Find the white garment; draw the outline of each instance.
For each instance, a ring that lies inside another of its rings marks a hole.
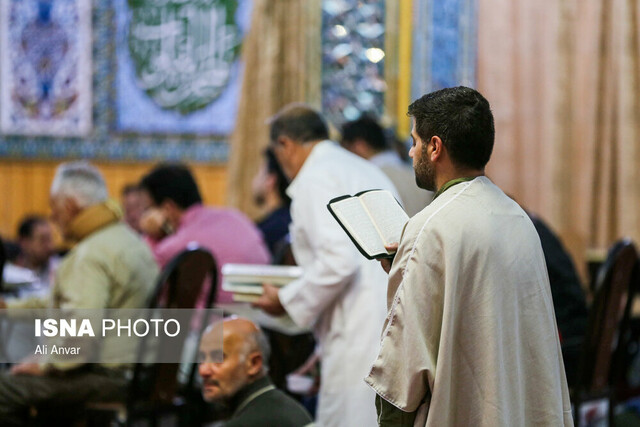
[[[379,167],[391,181],[398,191],[403,207],[409,217],[412,217],[430,203],[433,197],[433,193],[418,187],[415,180],[415,174],[413,168],[409,165],[405,164],[397,153],[391,150],[387,150],[373,156],[368,160]]]
[[[382,398],[405,412],[421,411],[414,426],[572,426],[569,397],[544,258],[539,238],[527,214],[486,177],[478,177],[472,181],[457,184],[447,190],[408,222],[390,272],[388,298],[389,312],[385,325],[380,353],[366,380]]]
[[[404,163],[398,153],[392,150],[386,150],[381,152],[370,157],[369,160],[370,161],[380,168],[385,167],[409,167],[409,165]]]
[[[292,223],[290,227],[293,251],[298,264],[305,268],[303,277],[280,290],[279,297],[288,314],[300,326],[313,326],[319,344],[322,366],[320,397],[316,420],[320,426],[377,426],[373,392],[362,380],[379,349],[379,339],[386,312],[386,275],[377,261],[370,261],[361,255],[326,207],[332,198],[371,189],[387,189],[398,195],[388,178],[374,165],[329,141],[322,141],[315,146],[300,171],[286,191],[292,200],[291,209]]]

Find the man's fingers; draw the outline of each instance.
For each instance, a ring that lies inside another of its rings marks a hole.
[[[397,251],[398,247],[398,243],[396,242],[394,243],[390,243],[392,244],[385,245],[385,249],[390,252],[394,252]]]

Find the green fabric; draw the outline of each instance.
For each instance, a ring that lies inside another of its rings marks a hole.
[[[376,395],[375,403],[378,416],[378,422],[379,426],[384,427],[386,426],[393,427],[413,426],[417,411],[413,412],[406,412],[399,409],[392,404],[382,398],[378,395]]]
[[[477,177],[460,177],[462,178],[457,178],[449,181],[442,186],[436,193],[433,198],[434,200],[440,195],[448,189],[457,184],[470,181],[476,178]]]

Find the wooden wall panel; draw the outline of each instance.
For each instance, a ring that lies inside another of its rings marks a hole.
[[[0,235],[6,238],[14,238],[17,224],[24,215],[34,213],[49,215],[48,197],[50,185],[58,163],[45,161],[0,161]],[[224,205],[226,198],[226,187],[227,171],[225,165],[190,165],[200,188],[205,204],[210,205]],[[107,163],[93,162],[103,174],[107,183],[110,196],[118,200],[122,189],[126,184],[137,181],[153,167],[153,163]]]

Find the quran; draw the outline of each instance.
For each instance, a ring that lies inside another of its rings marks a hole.
[[[352,196],[347,195],[332,199],[327,206],[328,209],[350,238],[361,253],[368,259],[372,259],[392,257],[394,253],[389,252],[385,249],[385,245],[399,242],[404,226],[409,218],[399,203],[388,190],[368,190]]]
[[[302,268],[298,266],[263,265],[243,264],[234,264],[230,263],[222,266],[222,289],[233,293],[233,300],[240,302],[254,302],[263,294],[262,283],[269,283],[275,286],[281,287],[289,283],[302,276]]]

